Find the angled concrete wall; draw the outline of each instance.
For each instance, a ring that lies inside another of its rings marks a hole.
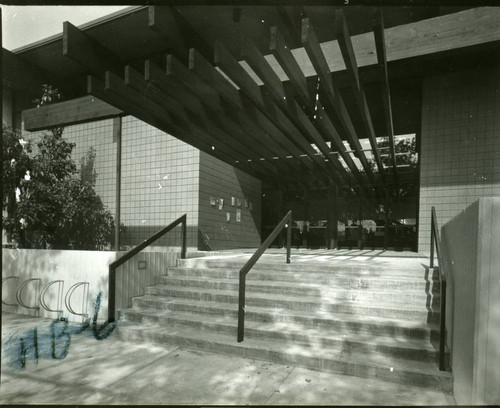
[[[261,243],[260,233],[261,221],[261,181],[225,163],[220,160],[200,151],[199,184],[198,249],[203,250],[213,250],[243,248],[258,248]]]
[[[447,315],[448,344],[451,349],[452,356],[451,360],[454,379],[454,395],[458,404],[500,404],[500,234],[500,197],[494,198],[483,198],[475,202],[442,227],[442,241],[445,248],[448,284]]]

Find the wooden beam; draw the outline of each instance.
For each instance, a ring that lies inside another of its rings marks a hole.
[[[210,84],[204,81],[193,71],[188,69],[177,59],[171,55],[167,55],[167,78],[172,80],[171,82],[183,87],[184,90],[178,90],[185,96],[190,95],[197,101],[202,103],[209,111],[208,115],[217,118],[228,133],[246,145],[258,150],[263,157],[275,164],[278,169],[286,172],[293,171],[301,171],[300,162],[293,160],[287,160],[283,148],[277,145],[274,141],[265,139],[265,130],[260,128],[232,103],[224,103],[220,96]],[[149,72],[146,67],[146,74]],[[275,160],[276,156],[280,160]]]
[[[243,45],[243,52],[245,60],[254,71],[260,76],[275,102],[295,125],[309,135],[326,159],[328,159],[333,168],[337,183],[338,177],[343,176],[350,177],[350,175],[343,174],[345,170],[336,159],[330,156],[331,151],[321,136],[314,127],[310,120],[293,98],[287,98],[285,90],[277,75],[264,57],[250,40],[246,40]]]
[[[268,156],[268,161],[261,161],[262,156],[245,146],[239,143],[226,132],[218,127],[209,116],[205,114],[202,106],[199,101],[193,100],[193,102],[198,102],[198,104],[191,104],[184,106],[189,115],[189,119],[197,126],[203,129],[207,132],[207,136],[216,147],[224,147],[225,151],[233,156],[237,160],[245,162],[257,163],[264,169],[272,173],[277,173],[275,166],[269,161],[273,158]],[[173,87],[172,78],[168,78],[162,70],[150,61],[147,61],[145,65],[145,76],[148,80],[139,77],[131,78],[127,72],[133,71],[130,67],[126,67],[125,78],[125,83],[133,86],[142,93],[147,96],[153,93],[153,97],[157,97],[159,104],[165,103],[174,104],[187,99],[186,90],[182,90],[183,94],[182,97],[176,98],[172,96],[172,91],[178,91],[178,87]],[[172,110],[167,107],[170,112]]]
[[[193,71],[201,78],[216,89],[220,96],[230,104],[237,107],[264,130],[263,135],[271,146],[277,142],[284,151],[292,155],[302,163],[308,171],[313,169],[312,162],[309,157],[302,157],[303,152],[285,136],[279,128],[266,116],[249,101],[242,97],[216,69],[200,54],[195,49],[190,49],[190,61],[189,68]]]
[[[455,49],[477,46],[484,44],[493,44],[500,41],[500,7],[479,7],[452,14],[445,15],[385,29],[387,48],[387,61],[389,62],[426,56],[430,59],[435,55]],[[366,67],[378,64],[374,41],[372,32],[367,32],[352,37],[356,59],[359,67]],[[327,65],[332,73],[346,70],[337,39],[321,43],[321,48],[327,59]],[[316,71],[304,48],[294,49],[294,55],[300,63],[306,77],[315,76]],[[286,80],[286,76],[282,75],[279,79]]]
[[[358,107],[366,134],[369,139],[374,157],[378,168],[379,174],[384,175],[384,169],[377,146],[376,136],[374,131],[370,113],[367,103],[362,83],[360,82],[358,68],[354,52],[345,17],[342,10],[336,10],[335,15],[336,32],[342,54],[346,67],[351,79],[351,85],[354,89],[355,100]]]
[[[288,135],[293,142],[302,148],[303,151],[322,168],[325,169],[325,164],[316,155],[315,151],[301,133],[280,109],[266,95],[262,93],[259,87],[242,67],[220,42],[216,42],[215,47],[215,63],[222,68],[225,73],[241,88],[241,92],[266,116],[281,129],[284,134]]]
[[[212,48],[199,33],[195,31],[192,27],[173,5],[167,6],[148,6],[148,26],[156,32],[163,38],[167,40],[167,46],[173,50],[180,59],[187,61],[190,48],[195,48],[210,60],[214,57]]]
[[[123,70],[124,62],[107,48],[67,21],[63,23],[63,55],[84,67],[94,74],[103,79],[104,72],[109,70],[116,74],[123,75]]]
[[[273,161],[273,156],[268,147],[263,144],[258,136],[247,132],[245,128],[235,122],[233,117],[225,114],[214,106],[210,100],[205,100],[197,94],[194,87],[187,86],[186,84],[176,78],[175,72],[184,71],[185,75],[190,75],[189,70],[177,59],[171,55],[166,58],[167,60],[167,75],[161,75],[160,71],[156,70],[156,77],[165,85],[166,89],[178,95],[182,95],[181,100],[189,104],[198,111],[202,111],[207,121],[212,121],[218,127],[223,129],[230,138],[244,151],[248,151],[248,155],[258,155],[259,158],[263,158],[272,163]]]
[[[395,177],[397,174],[397,168],[395,148],[392,111],[390,89],[388,75],[385,38],[384,31],[384,22],[382,8],[378,9],[378,10],[374,28],[374,34],[377,53],[377,58],[380,69],[380,76],[382,80],[383,94],[383,103],[386,129],[390,145],[390,151],[391,161]]]
[[[143,76],[129,66],[125,66],[125,84],[134,89],[136,93],[145,99],[143,103],[157,115],[161,115],[161,110],[164,109],[168,111],[174,119],[176,118],[179,126],[192,132],[197,131],[204,134],[203,139],[217,150],[222,152],[234,161],[239,161],[245,163],[251,160],[251,162],[258,160],[258,157],[249,158],[238,149],[228,143],[227,138],[222,137],[221,132],[209,123],[203,121],[199,116],[197,111],[190,114],[173,98],[151,82],[146,81]],[[266,163],[262,163],[261,166],[268,171],[276,173],[275,168]]]
[[[274,147],[262,138],[258,129],[245,116],[240,114],[238,110],[233,108],[225,111],[220,96],[216,91],[193,72],[186,68],[178,59],[171,55],[167,55],[167,64],[166,75],[159,70],[153,70],[148,67],[149,62],[147,60],[145,69],[146,79],[154,81],[159,77],[165,77],[162,80],[166,86],[174,92],[182,93],[183,97],[203,105],[203,109],[207,110],[207,115],[217,118],[218,122],[222,122],[221,126],[226,127],[228,133],[241,142],[258,150],[263,157],[269,160],[273,159],[277,152],[281,155],[282,151],[278,148],[273,152]],[[153,75],[149,79],[148,75]]]
[[[65,22],[63,37],[63,53],[84,66],[95,75],[100,75],[105,68],[105,91],[112,91],[117,95],[127,101],[117,101],[114,97],[115,104],[127,106],[127,112],[157,127],[170,133],[174,130],[173,134],[210,154],[217,156],[230,164],[234,165],[235,159],[222,143],[210,144],[205,141],[207,134],[201,130],[178,104],[172,103],[168,105],[168,111],[163,108],[167,101],[158,102],[157,95],[149,92],[148,97],[153,99],[146,98],[144,93],[134,92],[124,84],[120,76],[124,75],[123,62],[115,56],[105,47],[91,39],[77,28]],[[135,71],[128,70],[129,75]],[[245,171],[249,170],[245,163]],[[143,109],[147,106],[149,111]],[[136,105],[131,102],[135,101]]]
[[[99,97],[121,108],[127,112],[132,112],[135,117],[157,128],[170,134],[208,154],[213,156],[256,177],[261,178],[265,176],[261,173],[257,173],[245,163],[238,163],[221,148],[216,148],[210,143],[206,141],[206,134],[195,126],[189,126],[182,122],[178,125],[179,118],[174,118],[169,112],[150,101],[143,101],[143,103],[137,103],[141,98],[140,94],[126,85],[120,77],[109,71],[104,74],[106,79],[105,83],[89,75],[88,88],[89,91]]]
[[[26,110],[22,111],[22,116],[24,123],[24,129],[28,131],[35,131],[47,129],[58,126],[66,126],[93,121],[101,120],[123,115],[125,113],[117,108],[104,102],[97,98],[92,96],[84,96],[84,97]]]
[[[22,90],[30,92],[35,92],[41,89],[42,85],[47,82],[47,77],[41,74],[39,69],[36,68],[32,65],[26,62],[19,56],[4,48],[2,48],[2,62],[3,78],[2,76],[3,85],[11,88],[15,90]]]
[[[295,6],[293,10],[288,7],[281,5],[277,5],[278,21],[278,27],[285,39],[288,45],[293,48],[298,48],[300,45],[300,39],[298,33],[300,33],[300,19],[306,16],[302,15],[298,15],[297,11]]]
[[[365,171],[368,176],[372,178],[372,172],[351,120],[340,92],[336,86],[332,79],[330,70],[324,54],[321,48],[310,20],[306,18],[302,20],[302,42],[304,45],[307,53],[314,66],[319,78],[321,81],[321,86],[327,98],[329,103],[335,111],[336,115],[340,122],[344,130],[344,134],[349,142],[356,155],[360,160]]]
[[[315,114],[316,120],[315,122],[316,128],[295,101],[290,102],[290,97],[288,105],[292,107],[294,117],[298,119],[302,119],[301,124],[311,136],[318,147],[332,163],[336,168],[338,172],[350,182],[354,181],[353,174],[359,179],[360,175],[359,170],[347,153],[344,145],[334,126],[328,118],[326,112],[317,99],[317,101],[310,95],[305,77],[287,44],[285,42],[277,28],[273,27],[271,31],[271,49],[290,79],[291,86],[296,90],[296,94],[304,110],[308,111],[310,115]],[[330,156],[330,148],[326,145],[325,140],[331,141],[336,147],[347,164],[351,172],[349,175],[337,158]],[[318,113],[311,105],[315,103],[318,108]]]
[[[294,84],[299,96],[310,112],[311,110],[311,103],[314,107],[314,101],[309,99],[309,95],[306,78],[303,73],[299,65],[291,52],[289,46],[285,43],[283,38],[277,27],[271,27],[270,45],[270,49],[293,84]]]

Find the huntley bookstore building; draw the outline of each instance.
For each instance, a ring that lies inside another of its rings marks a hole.
[[[270,236],[269,251],[279,253],[291,240],[292,255],[308,254],[391,253],[395,256],[425,256],[421,264],[429,265],[433,213],[440,241],[439,268],[426,269],[440,276],[447,261],[448,290],[446,324],[448,367],[444,372],[455,379],[452,388],[457,402],[498,403],[500,374],[498,367],[500,326],[498,312],[500,293],[500,201],[500,9],[495,7],[424,7],[244,6],[134,6],[77,27],[65,21],[61,33],[11,51],[3,49],[3,127],[18,131],[21,142],[31,141],[34,153],[44,133],[61,128],[63,139],[75,144],[71,156],[80,171],[90,156],[95,191],[115,221],[111,239],[91,253],[106,254],[106,266],[185,214],[185,237],[188,258],[225,254],[251,254]],[[150,244],[149,252],[174,267],[181,245],[181,226]],[[474,275],[459,271],[462,257],[475,258]],[[145,269],[157,258],[141,252],[142,260],[128,268]],[[469,330],[483,334],[462,343],[454,338]],[[3,232],[4,257],[17,244]],[[473,322],[469,328],[457,322],[457,310]],[[471,361],[461,362],[459,355],[476,349]],[[116,295],[119,310],[133,303]],[[86,253],[75,246],[71,252],[74,258]],[[51,251],[50,245],[36,250],[42,255]],[[289,212],[281,230],[274,230]],[[478,374],[477,363],[489,374]],[[15,291],[15,279],[8,284]],[[84,276],[79,281],[94,282]]]

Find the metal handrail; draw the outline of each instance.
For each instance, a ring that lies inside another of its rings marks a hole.
[[[64,285],[64,281],[62,280],[57,280],[50,282],[43,287],[41,292],[40,295],[40,303],[42,307],[46,310],[50,312],[54,312],[62,315],[63,311],[61,306],[62,300],[62,296]],[[54,310],[48,307],[45,301],[45,295],[50,286],[57,283],[59,283],[58,291],[57,306],[58,310]]]
[[[3,283],[8,280],[11,279],[19,279],[19,276],[9,276],[4,278],[3,278],[1,282],[3,287]],[[1,302],[3,305],[10,306],[18,306],[18,304],[10,303],[4,302],[2,298]]]
[[[78,316],[82,316],[83,320],[88,317],[88,313],[85,313],[88,303],[88,294],[89,282],[79,282],[71,286],[65,296],[65,305],[68,311],[73,314]],[[71,305],[71,299],[75,290],[84,284],[84,288],[82,300],[82,313],[75,312]]]
[[[16,292],[16,299],[19,305],[23,307],[28,309],[39,310],[40,308],[38,305],[34,306],[28,306],[21,300],[22,293],[29,282],[34,281],[39,281],[40,283],[41,279],[39,278],[30,278],[22,283],[19,287]]]
[[[115,322],[115,299],[116,277],[116,268],[123,264],[152,243],[170,231],[178,225],[182,223],[182,238],[181,259],[185,259],[186,255],[186,226],[187,214],[185,214],[137,246],[126,253],[121,257],[113,262],[109,266],[109,283],[108,306],[108,322]]]
[[[439,266],[438,268],[440,285],[440,330],[439,353],[439,368],[441,371],[445,371],[445,355],[446,333],[446,275],[444,274],[445,266],[442,256],[442,252],[441,243],[435,208],[434,205],[431,210],[431,232],[430,255],[430,268],[434,268],[434,246],[435,244]]]
[[[238,318],[238,326],[237,341],[241,343],[244,339],[244,326],[245,304],[245,294],[246,276],[254,265],[282,230],[283,228],[287,227],[287,242],[286,263],[290,263],[291,245],[292,215],[292,211],[290,210],[258,249],[240,270],[239,279],[239,295]]]

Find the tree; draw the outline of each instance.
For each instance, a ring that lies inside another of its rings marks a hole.
[[[62,138],[63,128],[56,128],[44,133],[33,150],[31,143],[23,141],[18,132],[11,129],[4,129],[4,156],[3,175],[6,185],[3,195],[3,207],[7,212],[7,216],[3,218],[4,227],[12,241],[22,248],[54,248],[97,249],[110,243],[114,227],[113,217],[105,207],[94,189],[97,175],[93,167],[95,151],[91,150],[81,162],[82,175],[78,177],[77,167],[70,155],[75,145]],[[41,101],[55,100],[53,87],[44,86],[44,92],[50,91],[49,95],[52,99],[42,96]]]
[[[401,139],[394,144],[396,156],[396,161],[397,165],[405,165],[412,169],[416,168],[417,164],[416,141],[414,137],[409,140],[407,139]],[[381,154],[381,160],[384,166],[392,167],[392,162],[389,149],[390,147],[390,143],[388,138],[384,138],[381,140],[377,141],[377,146]],[[378,172],[378,168],[374,159],[370,159],[369,164],[373,172]],[[406,153],[404,154],[397,155],[398,153]]]

